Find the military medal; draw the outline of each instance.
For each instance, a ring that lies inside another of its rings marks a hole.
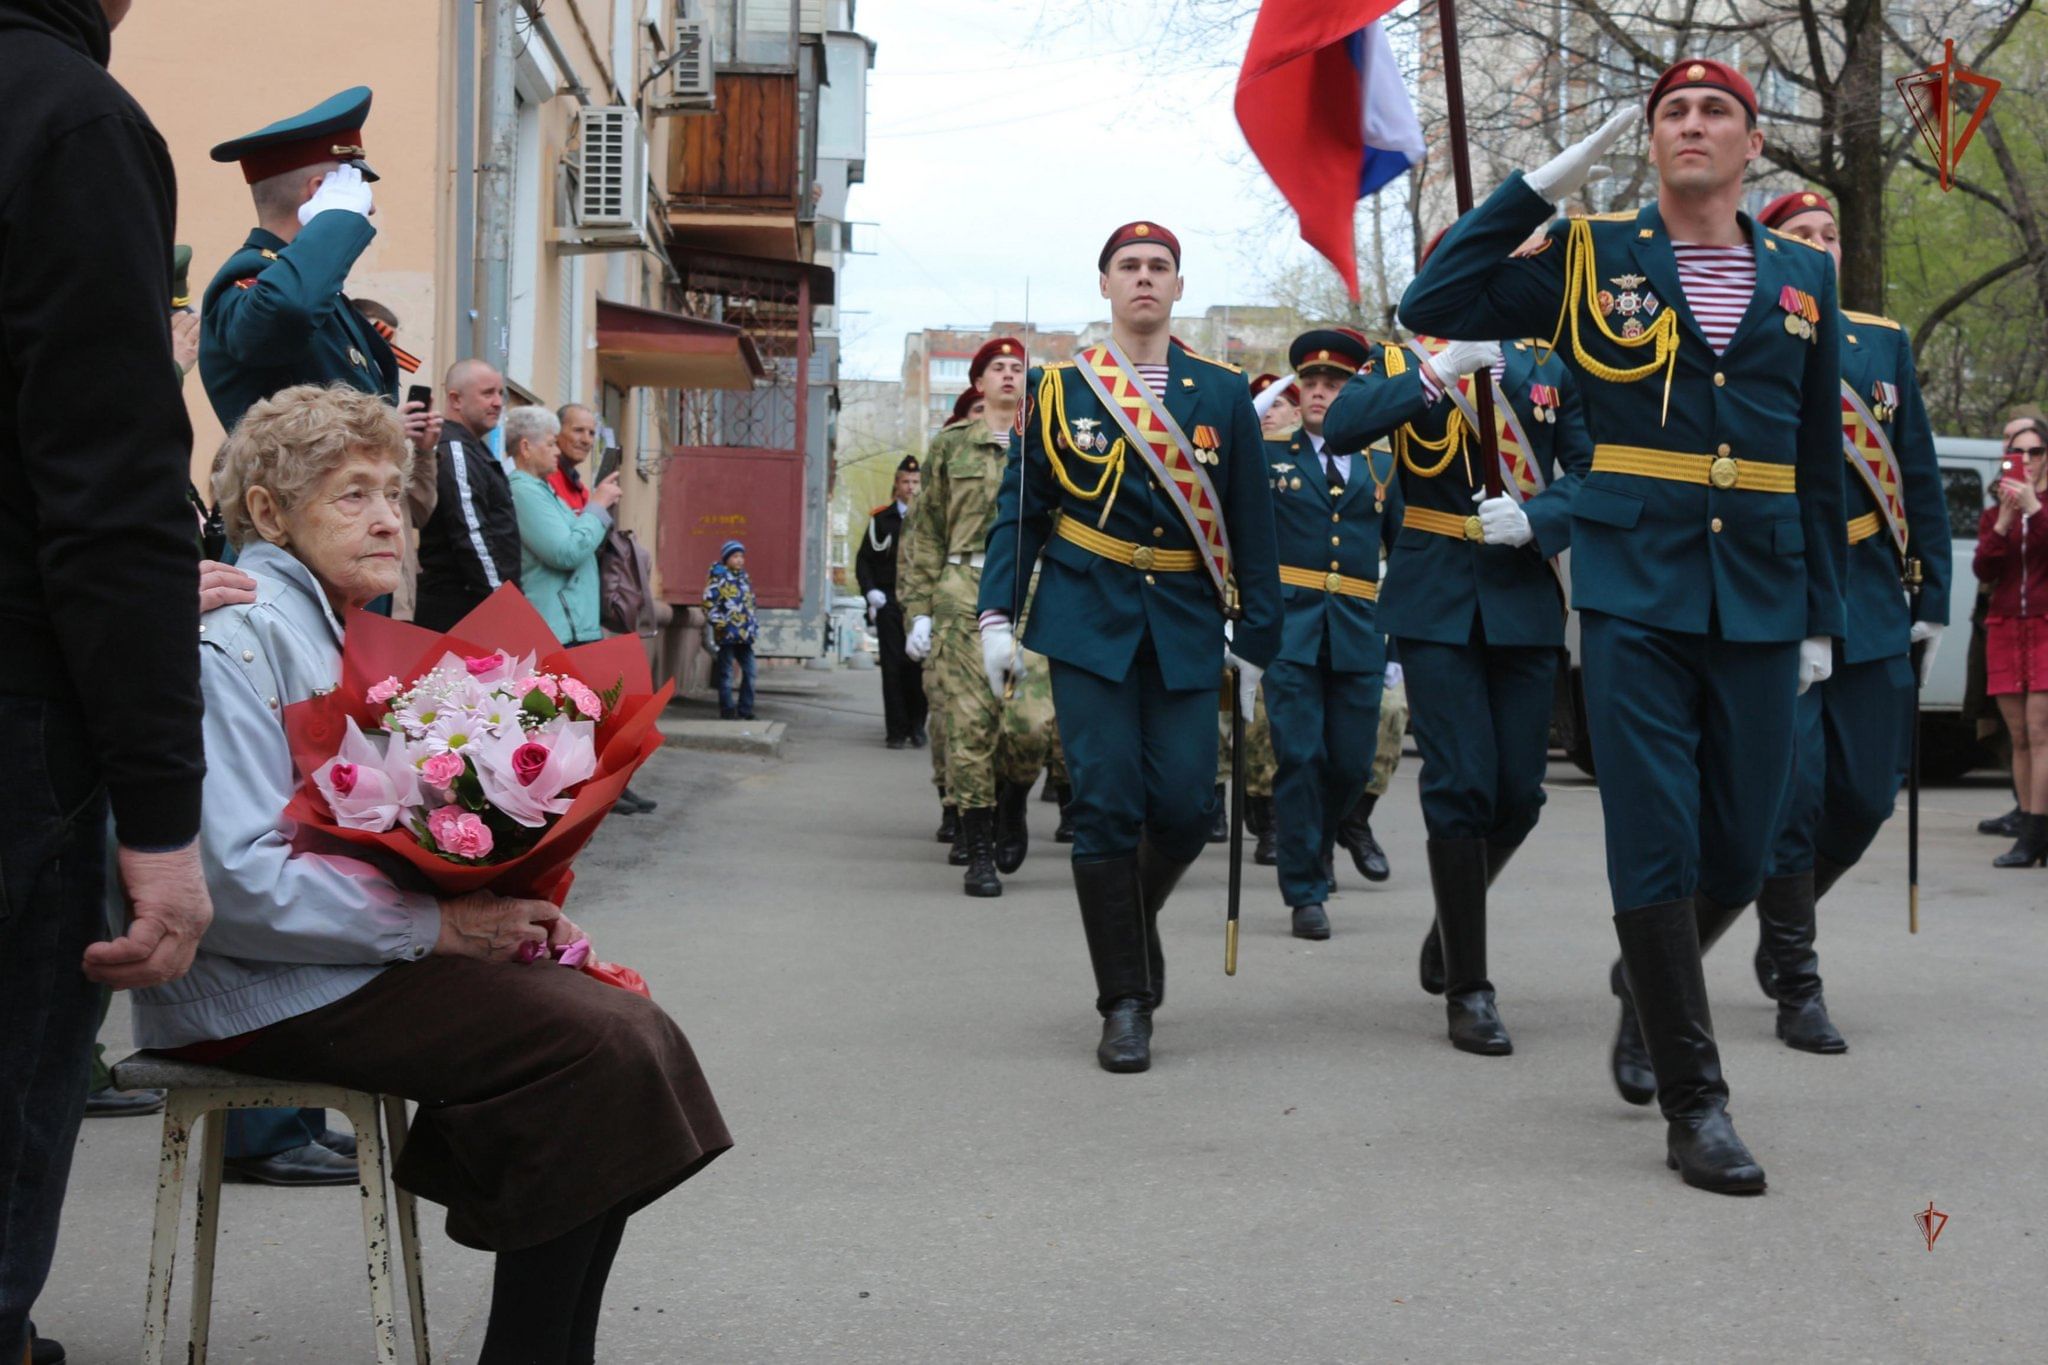
[[[1069,441],[1077,451],[1086,451],[1096,448],[1096,443],[1099,438],[1098,428],[1100,424],[1098,419],[1081,418],[1071,420],[1072,434]]]
[[[1819,320],[1818,303],[1811,296],[1791,285],[1787,285],[1780,289],[1779,306],[1786,313],[1784,327],[1789,334],[1809,340],[1813,340],[1817,333],[1816,325]]]
[[[359,368],[367,368],[367,362],[364,356],[352,345],[347,352],[351,363]]]
[[[1897,412],[1899,393],[1897,387],[1885,381],[1875,381],[1872,388],[1872,398],[1873,414],[1880,422],[1889,422]]]
[[[1212,466],[1218,463],[1220,440],[1214,428],[1205,424],[1199,424],[1194,427],[1191,437],[1194,448],[1194,457],[1198,462]]]

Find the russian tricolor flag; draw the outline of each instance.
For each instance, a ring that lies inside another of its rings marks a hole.
[[[1357,200],[1376,192],[1420,161],[1424,148],[1420,126],[1380,19],[1394,7],[1394,0],[1263,0],[1237,84],[1234,109],[1249,146],[1298,216],[1302,238],[1334,264],[1354,300],[1359,297],[1354,229]]]

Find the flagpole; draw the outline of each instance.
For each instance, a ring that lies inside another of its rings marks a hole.
[[[1474,196],[1466,129],[1466,116],[1458,41],[1455,0],[1436,0],[1439,16],[1447,112],[1457,210],[1461,216],[1474,208]],[[1503,496],[1497,430],[1493,399],[1493,379],[1490,372],[1474,376],[1473,392],[1480,421],[1480,438],[1485,492],[1490,499]]]

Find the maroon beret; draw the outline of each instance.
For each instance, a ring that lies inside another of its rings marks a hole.
[[[1177,271],[1181,260],[1180,244],[1172,232],[1157,223],[1148,221],[1135,221],[1118,227],[1111,234],[1101,252],[1098,261],[1098,271],[1106,273],[1111,258],[1120,247],[1136,243],[1156,244],[1164,247],[1171,253]]]
[[[968,373],[971,382],[978,381],[990,363],[999,357],[1008,356],[1018,359],[1029,367],[1028,355],[1022,342],[1010,337],[997,337],[983,344],[974,355]]]
[[[1682,59],[1666,70],[1652,88],[1646,106],[1646,114],[1653,116],[1657,105],[1663,96],[1675,90],[1700,87],[1718,89],[1734,96],[1753,118],[1758,114],[1757,98],[1751,83],[1736,69],[1722,62],[1704,59]]]
[[[1834,216],[1832,205],[1826,196],[1815,191],[1805,190],[1782,195],[1765,206],[1757,216],[1759,223],[1768,228],[1777,228],[1791,218],[1810,211],[1819,211]]]

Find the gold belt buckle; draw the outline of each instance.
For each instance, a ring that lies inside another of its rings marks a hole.
[[[1470,515],[1463,519],[1463,538],[1470,542],[1479,542],[1483,536],[1483,530],[1480,518],[1476,515]]]
[[[1335,594],[1340,592],[1342,583],[1342,574],[1335,572],[1331,572],[1325,575],[1324,585],[1327,592]]]
[[[1712,460],[1709,471],[1709,481],[1714,488],[1724,490],[1736,487],[1739,475],[1739,464],[1733,457],[1719,456]]]
[[[1132,555],[1131,563],[1133,567],[1141,571],[1147,571],[1153,568],[1154,562],[1154,547],[1141,545],[1135,548]]]

